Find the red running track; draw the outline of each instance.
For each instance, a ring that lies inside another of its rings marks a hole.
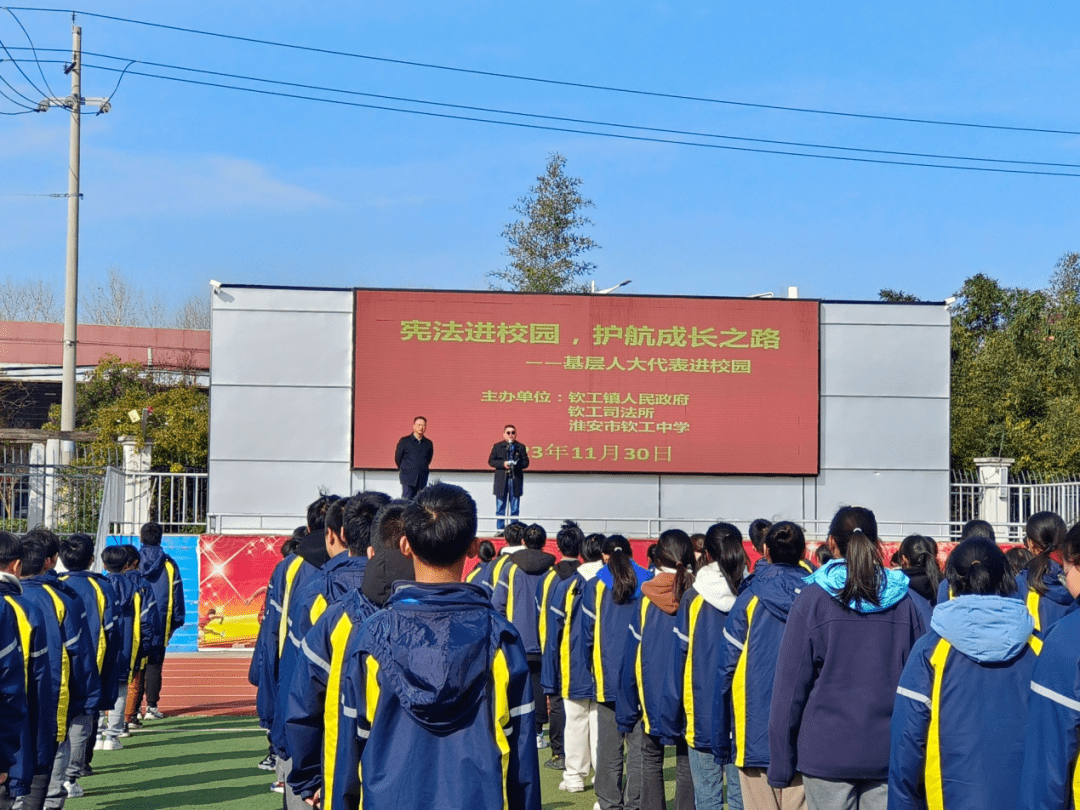
[[[251,652],[206,652],[202,653],[167,653],[163,667],[161,695],[159,709],[168,716],[255,716],[255,688],[248,683],[247,675],[251,659]]]

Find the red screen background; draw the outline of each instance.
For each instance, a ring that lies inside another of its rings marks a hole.
[[[354,468],[394,469],[395,442],[410,432],[413,416],[425,415],[435,450],[431,470],[488,470],[487,456],[508,422],[514,424],[531,457],[530,471],[813,475],[818,473],[819,374],[819,306],[816,301],[462,292],[357,290],[354,405]]]

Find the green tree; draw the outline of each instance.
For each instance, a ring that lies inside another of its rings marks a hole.
[[[1077,299],[1078,256],[1068,253],[1059,263],[1046,291],[1005,287],[981,273],[969,278],[957,295],[958,300],[953,309],[952,348],[951,456],[954,467],[972,468],[974,457],[1005,455],[1016,459],[1015,469],[1046,474],[1080,475],[1080,303]]]
[[[919,302],[921,299],[914,295],[901,290],[895,290],[888,288],[884,288],[879,291],[879,300],[887,302]]]
[[[508,240],[506,254],[511,260],[504,268],[490,272],[492,288],[531,292],[585,292],[587,286],[580,280],[595,270],[595,264],[582,258],[586,253],[599,247],[592,238],[580,233],[580,229],[594,223],[581,212],[596,205],[580,193],[581,179],[565,174],[566,157],[554,152],[549,158],[544,174],[538,176],[536,185],[511,208],[523,217],[505,226],[502,236]]]
[[[96,432],[93,462],[103,463],[121,435],[135,436],[142,442],[153,441],[152,465],[178,472],[188,468],[206,467],[208,452],[209,401],[205,391],[195,386],[193,375],[184,372],[149,370],[135,362],[121,362],[115,355],[105,357],[76,389],[76,429]],[[59,404],[51,407],[47,429],[59,429]],[[141,418],[133,422],[128,414],[133,411],[140,415],[148,407],[149,413],[144,434]]]

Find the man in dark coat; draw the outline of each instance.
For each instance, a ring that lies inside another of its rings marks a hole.
[[[427,420],[421,415],[414,419],[412,433],[401,438],[397,444],[395,455],[395,464],[399,471],[399,480],[402,486],[402,499],[411,499],[427,485],[430,465],[433,455],[433,442],[425,436]]]
[[[505,525],[504,517],[508,507],[511,518],[519,515],[520,500],[523,490],[524,471],[530,464],[526,445],[516,442],[516,428],[512,425],[506,425],[504,429],[504,439],[494,445],[489,456],[488,465],[495,469],[493,490],[496,498],[497,529],[501,533]]]

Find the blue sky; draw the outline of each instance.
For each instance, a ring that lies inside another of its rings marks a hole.
[[[745,295],[797,286],[804,297],[874,299],[881,287],[901,288],[930,300],[950,296],[969,275],[982,271],[1010,285],[1043,286],[1060,254],[1080,248],[1080,177],[1037,177],[850,163],[629,141],[448,120],[239,93],[128,75],[108,115],[84,117],[81,285],[100,284],[115,266],[149,293],[172,303],[207,291],[207,280],[284,285],[485,288],[487,272],[506,263],[501,229],[553,151],[559,151],[596,205],[589,234],[603,247],[592,254],[600,287],[633,278],[626,292],[644,294]],[[1080,130],[1075,97],[1080,83],[1079,6],[1066,3],[782,3],[550,2],[227,3],[88,2],[81,10],[296,44],[479,70],[765,104],[1014,126]],[[80,16],[86,52],[418,99],[700,132],[893,150],[1080,164],[1080,137],[932,126],[800,114],[561,87],[257,46]],[[44,278],[62,290],[66,217],[63,199],[0,196],[0,279]],[[0,119],[0,195],[65,192],[68,122],[62,110]],[[70,18],[62,14],[17,11],[39,49],[70,47]],[[83,95],[108,96],[118,76],[90,66],[125,64],[87,55]],[[0,37],[8,47],[27,45],[13,18],[0,12]],[[0,74],[30,97],[36,94],[10,64],[2,63]],[[56,93],[70,92],[59,65],[44,65]]]

